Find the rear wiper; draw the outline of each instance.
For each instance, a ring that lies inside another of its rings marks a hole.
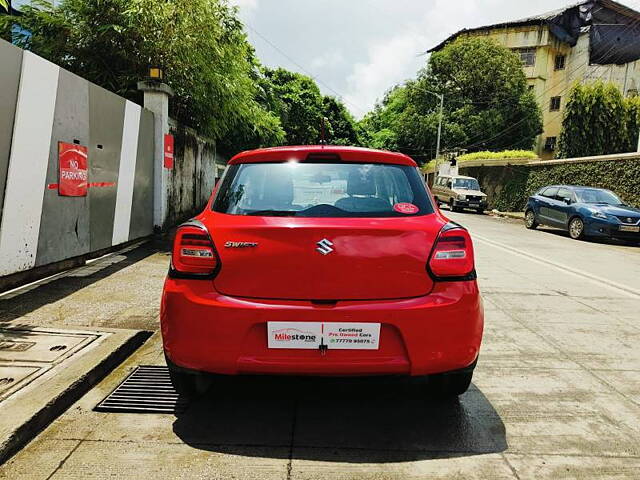
[[[297,213],[297,211],[275,210],[259,210],[257,211],[253,211],[246,213],[246,215],[253,216],[282,216],[280,217],[295,216]]]

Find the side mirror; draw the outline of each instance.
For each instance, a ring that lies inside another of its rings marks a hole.
[[[572,199],[567,197],[562,200],[568,205],[571,205],[572,201],[570,200]]]
[[[451,189],[452,187],[452,182],[447,182],[447,188]]]

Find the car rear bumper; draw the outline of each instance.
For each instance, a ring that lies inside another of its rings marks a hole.
[[[482,301],[475,281],[436,283],[432,293],[423,297],[399,300],[338,302],[334,305],[319,305],[306,301],[275,301],[228,297],[215,292],[210,281],[168,278],[165,284],[161,309],[161,324],[165,353],[172,363],[185,369],[223,374],[264,374],[349,376],[397,374],[406,375],[424,375],[453,371],[470,366],[477,359],[483,330],[483,314]],[[380,348],[376,350],[319,350],[267,349],[267,325],[268,321],[381,323]]]

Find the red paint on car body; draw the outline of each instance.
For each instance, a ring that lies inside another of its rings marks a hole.
[[[184,259],[176,258],[175,265],[190,265],[190,272],[172,271],[165,282],[161,306],[161,324],[165,353],[174,365],[196,371],[230,374],[380,375],[385,374],[427,375],[470,367],[478,357],[483,331],[483,305],[475,278],[473,248],[469,234],[442,215],[421,179],[423,205],[412,214],[393,212],[393,204],[409,202],[390,202],[386,216],[298,216],[278,216],[280,212],[233,214],[214,210],[216,197],[229,188],[229,179],[219,182],[206,209],[185,227],[196,248],[209,249],[194,233],[194,227],[210,234],[215,269],[210,275],[192,267],[189,260],[203,254],[174,245],[174,255],[188,255]],[[380,323],[379,349],[375,350],[269,349],[267,345],[267,322],[315,322]],[[295,163],[362,165],[365,176],[371,166],[417,167],[413,160],[402,154],[349,147],[307,146],[271,148],[241,153],[229,161],[229,165],[247,169],[249,165]],[[345,205],[358,204],[364,198],[373,205],[375,195],[360,195],[370,186],[358,183],[357,173],[351,172],[346,188],[337,187],[328,180],[317,177],[318,190],[339,196],[343,190],[351,192]]]

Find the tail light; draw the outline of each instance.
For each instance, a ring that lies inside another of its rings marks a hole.
[[[443,228],[433,248],[429,262],[429,268],[431,272],[435,277],[443,279],[452,278],[463,278],[468,277],[474,274],[475,264],[473,247],[470,235],[465,229],[449,224]]]
[[[172,267],[175,273],[199,276],[209,276],[214,274],[218,270],[220,263],[214,244],[206,228],[200,223],[193,222],[179,226],[173,243],[172,258]]]

